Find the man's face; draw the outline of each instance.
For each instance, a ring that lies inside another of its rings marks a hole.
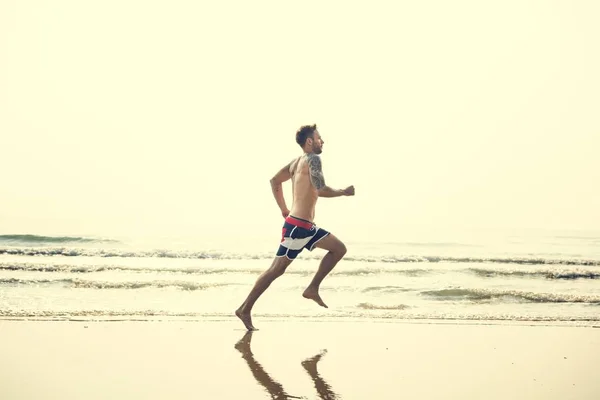
[[[312,143],[312,152],[316,154],[320,154],[322,153],[322,149],[324,142],[321,137],[321,136],[318,131],[315,130],[313,134]]]

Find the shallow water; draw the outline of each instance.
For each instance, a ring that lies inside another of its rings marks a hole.
[[[280,318],[425,319],[541,321],[571,321],[584,324],[600,320],[600,237],[563,234],[550,236],[513,236],[464,239],[460,241],[348,242],[349,253],[323,282],[321,294],[330,309],[320,308],[300,295],[316,270],[323,251],[304,252],[257,302],[254,313],[258,317]],[[273,255],[271,241],[255,238],[245,242],[246,247],[233,250],[227,241],[209,243],[194,239],[177,238],[143,241],[137,239],[20,235],[0,235],[0,317],[65,319],[78,318],[229,318],[245,297],[260,273],[269,266]]]

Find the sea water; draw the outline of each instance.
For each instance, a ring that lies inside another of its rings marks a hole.
[[[472,236],[466,239],[450,236],[444,240],[372,240],[364,239],[347,241],[348,253],[321,285],[321,296],[330,308],[324,309],[300,295],[312,278],[325,251],[321,249],[303,252],[257,302],[253,312],[254,317],[266,319],[355,320],[383,320],[542,321],[596,326],[600,318],[600,233],[575,234],[568,232],[555,232],[548,234]],[[243,240],[227,238],[161,237],[156,238],[0,234],[0,317],[36,319],[116,319],[137,320],[162,319],[229,319],[245,298],[258,276],[271,265],[278,242],[277,233],[271,238],[247,237]]]

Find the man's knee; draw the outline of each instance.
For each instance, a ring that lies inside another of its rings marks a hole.
[[[276,277],[280,277],[281,276],[285,273],[286,269],[286,267],[285,266],[277,265],[272,268],[273,273]]]
[[[280,257],[282,258],[277,258],[274,262],[271,267],[271,270],[276,277],[278,277],[284,274],[291,261],[284,257]]]
[[[340,241],[334,248],[333,251],[334,254],[340,258],[341,258],[347,253],[347,249],[344,243]]]

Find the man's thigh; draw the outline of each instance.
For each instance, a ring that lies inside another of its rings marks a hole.
[[[337,238],[334,234],[330,233],[327,236],[315,243],[314,247],[324,249],[328,251],[337,252],[345,252],[346,248],[343,242]]]

